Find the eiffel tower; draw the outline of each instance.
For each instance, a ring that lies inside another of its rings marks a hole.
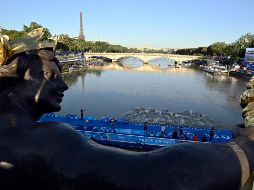
[[[85,36],[83,30],[83,23],[82,14],[82,10],[80,13],[80,31],[78,39],[83,40],[85,40]]]

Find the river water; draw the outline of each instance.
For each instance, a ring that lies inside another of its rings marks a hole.
[[[166,66],[155,62],[148,65],[138,64],[133,64],[134,68],[124,62],[124,67],[117,64],[112,64],[101,67],[94,67],[83,73],[76,73],[64,78],[70,89],[65,92],[65,96],[62,105],[62,109],[58,114],[62,115],[71,114],[75,114],[79,115],[80,107],[85,108],[84,116],[92,116],[98,118],[105,117],[124,118],[136,122],[143,122],[146,120],[151,123],[170,124],[178,124],[202,127],[209,127],[214,126],[218,128],[231,129],[244,122],[241,116],[242,109],[239,104],[239,98],[241,94],[246,88],[246,81],[228,76],[217,76],[206,73],[199,69],[183,67],[178,68],[174,68],[172,62]]]

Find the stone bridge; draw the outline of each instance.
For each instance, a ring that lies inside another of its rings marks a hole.
[[[144,63],[148,63],[149,60],[157,58],[166,58],[174,60],[178,62],[181,62],[196,59],[200,58],[200,56],[193,56],[183,55],[169,54],[151,53],[85,53],[85,56],[87,60],[93,56],[98,56],[105,57],[113,60],[112,61],[112,62],[117,61],[124,58],[133,57],[141,59]]]

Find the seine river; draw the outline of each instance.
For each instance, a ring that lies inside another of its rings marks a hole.
[[[241,115],[242,109],[239,104],[239,98],[241,94],[246,88],[246,81],[228,76],[216,76],[206,73],[199,69],[185,67],[175,68],[171,66],[159,68],[155,66],[132,64],[136,67],[125,67],[115,64],[111,64],[103,67],[92,68],[85,72],[81,73],[77,73],[65,78],[65,80],[69,87],[69,90],[65,92],[65,96],[62,103],[62,109],[58,114],[62,115],[71,114],[75,114],[79,115],[80,107],[85,108],[84,116],[92,116],[98,118],[105,116],[118,119],[135,111],[144,109],[165,110],[172,115],[172,113],[190,113],[195,117],[192,113],[197,113],[209,120],[215,123],[218,128],[231,129],[243,122]],[[160,111],[154,111],[154,115],[161,115]]]

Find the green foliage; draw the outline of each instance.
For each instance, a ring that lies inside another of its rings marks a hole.
[[[22,36],[23,34],[23,32],[22,31],[10,30],[3,29],[2,32],[3,35],[8,35],[10,39],[11,40]]]
[[[141,53],[141,51],[136,48],[131,48],[130,47],[129,52],[137,53]]]
[[[239,38],[235,42],[228,44],[224,42],[217,42],[212,44],[206,48],[207,47],[192,48],[184,49],[180,49],[176,51],[177,54],[194,55],[203,54],[201,55],[216,56],[231,56],[232,59],[236,61],[240,58],[244,57],[245,51],[245,49],[250,47],[254,47],[254,34],[247,33]]]
[[[247,33],[239,38],[234,42],[230,44],[223,42],[218,42],[214,43],[207,47],[189,48],[179,49],[174,53],[179,54],[186,55],[223,56],[230,56],[234,60],[238,60],[239,58],[244,56],[245,49],[249,47],[254,47],[254,34]],[[107,42],[97,41],[96,42],[90,41],[79,40],[74,38],[69,37],[67,34],[60,34],[58,39],[57,50],[62,51],[74,51],[95,52],[130,53],[139,53],[142,51],[135,48],[129,48],[119,45],[112,45]],[[10,39],[14,39],[19,37],[39,27],[44,27],[36,22],[31,22],[30,25],[24,25],[22,31],[10,30],[3,29],[2,33],[8,35]],[[151,49],[144,49],[142,52],[151,53],[167,53],[161,49],[157,50]],[[45,28],[45,33],[42,39],[43,40],[49,39],[52,36],[49,29]]]
[[[254,47],[254,34],[246,33],[248,34],[246,34],[242,36],[237,40],[233,43],[231,44],[234,48],[234,52],[236,57],[242,57],[240,58],[244,57],[245,49],[250,47]]]
[[[175,52],[176,54],[185,55],[193,55],[197,53],[196,49],[198,48],[188,48],[186,49],[179,49]]]
[[[96,42],[86,41],[70,38],[69,36],[65,34],[61,34],[59,37],[59,41],[57,47],[58,50],[67,51],[82,51],[86,52],[90,51],[91,52],[107,52],[120,53],[124,53],[128,52],[133,51],[137,52],[138,50],[134,48],[130,49],[127,48],[119,45],[111,45],[107,42],[97,41]]]
[[[212,53],[212,55],[218,56],[225,55],[227,50],[227,46],[229,46],[224,42],[218,42],[214,43],[211,45],[210,46]]]
[[[3,29],[2,33],[9,36],[11,40],[22,36],[37,28],[42,27],[44,28],[45,32],[42,38],[40,39],[42,40],[46,40],[50,38],[52,36],[48,29],[39,24],[38,24],[35,22],[31,22],[29,26],[23,25],[23,30],[21,31],[11,30]]]
[[[50,34],[49,29],[46,28],[39,24],[35,22],[31,22],[29,26],[23,25],[23,34],[26,34],[33,30],[37,28],[43,27],[45,31],[45,32],[41,39],[42,41],[45,40],[50,39],[48,38],[52,37],[51,32]]]

